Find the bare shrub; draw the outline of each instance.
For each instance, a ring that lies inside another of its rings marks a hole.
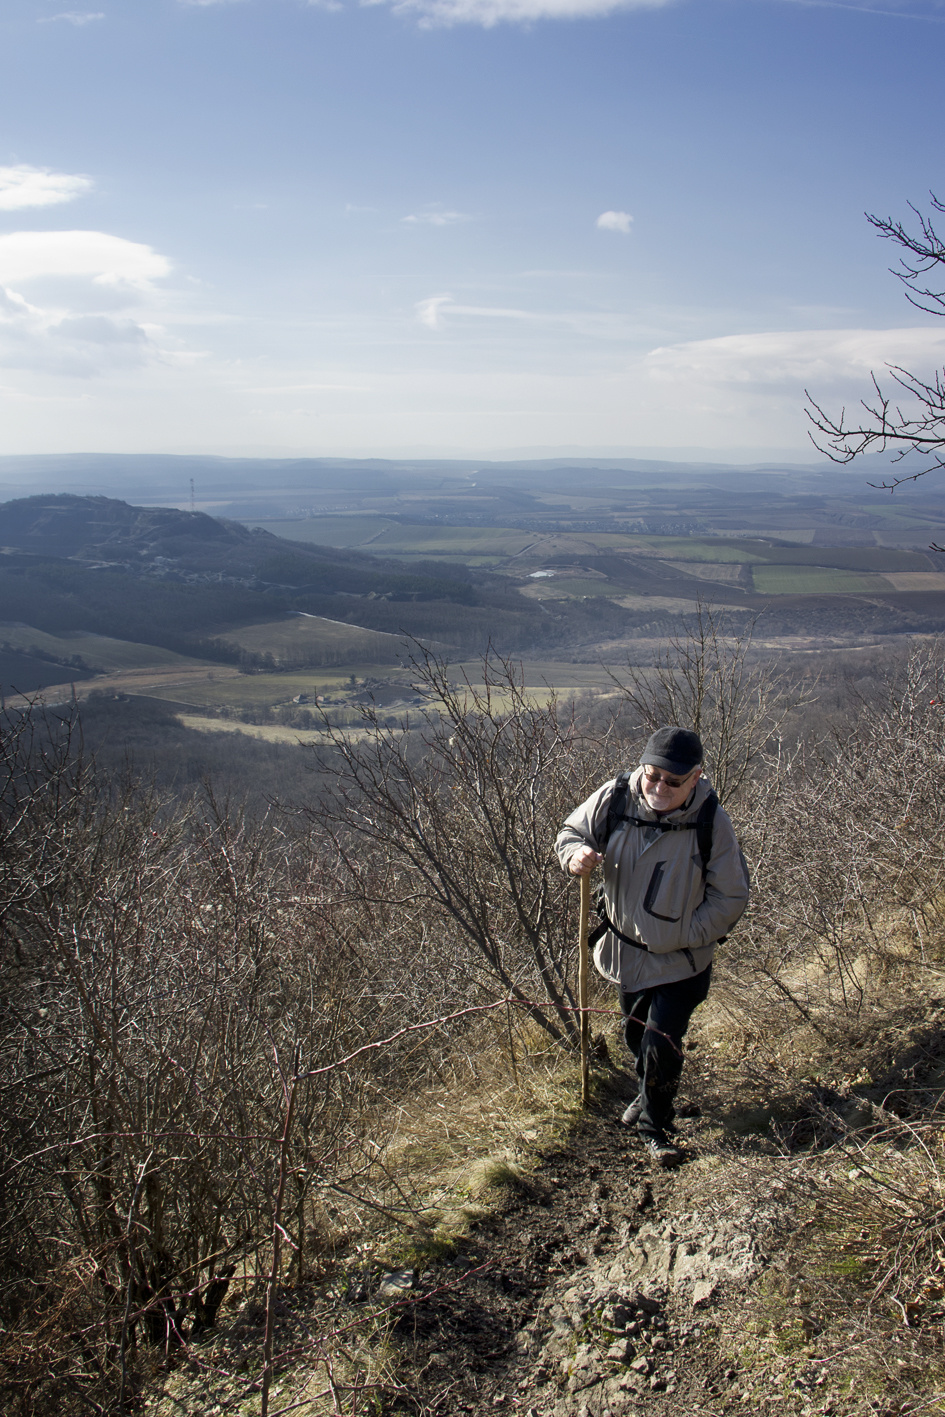
[[[937,646],[916,648],[905,666],[874,687],[858,715],[819,744],[769,759],[767,774],[757,774],[750,794],[743,793],[738,817],[753,870],[753,904],[722,960],[729,994],[755,1015],[780,1001],[795,1018],[799,1015],[826,1040],[846,1039],[859,1017],[880,1001],[894,979],[896,989],[922,989],[925,970],[939,962],[945,940],[945,797],[941,789],[945,760],[942,649]]]
[[[606,670],[639,718],[640,729],[648,735],[661,726],[672,724],[694,729],[703,741],[707,770],[720,797],[727,805],[747,785],[765,750],[789,714],[810,697],[778,673],[777,661],[751,656],[754,623],[736,632],[727,616],[702,603],[685,631],[672,637],[659,652],[655,668],[647,669],[628,664],[622,675]]]
[[[254,1283],[268,1273],[270,1297],[281,1276],[280,1247],[290,1253],[297,1276],[304,1275],[315,1204],[330,1190],[384,1198],[385,1182],[378,1174],[380,1095],[391,1095],[371,1049],[358,1050],[397,1016],[396,1003],[325,930],[318,863],[294,855],[266,822],[251,829],[211,796],[177,811],[136,784],[105,785],[73,749],[70,725],[20,715],[6,723],[0,756],[3,848],[0,939],[4,1002],[0,1023],[0,1088],[2,1092],[2,1304],[25,1412],[58,1401],[77,1384],[89,1395],[117,1392],[122,1407],[139,1379],[141,1341],[172,1351],[211,1326],[234,1273]],[[58,1345],[52,1369],[24,1360]]]
[[[401,917],[429,947],[423,988],[436,976],[449,979],[451,989],[513,999],[552,1039],[577,1044],[574,893],[563,876],[552,846],[561,821],[600,776],[601,743],[583,742],[572,718],[551,695],[544,704],[527,695],[520,673],[511,662],[489,656],[483,662],[483,686],[451,682],[444,661],[422,652],[412,667],[434,706],[411,724],[389,727],[371,703],[363,708],[363,733],[354,738],[325,725],[333,751],[316,751],[323,774],[333,780],[332,790],[306,812],[313,826],[313,850],[333,851],[352,902],[369,911],[382,937]]]

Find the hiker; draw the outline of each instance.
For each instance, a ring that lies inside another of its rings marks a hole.
[[[563,869],[582,877],[603,863],[602,923],[590,936],[597,971],[619,987],[626,1042],[636,1061],[638,1093],[621,1118],[627,1126],[635,1126],[653,1159],[664,1168],[678,1165],[684,1156],[672,1140],[675,1098],[683,1063],[682,1042],[692,1014],[708,995],[714,950],[744,912],[749,894],[748,870],[732,826],[702,770],[703,748],[697,733],[669,725],[650,736],[637,769],[608,781],[567,817],[555,843]]]

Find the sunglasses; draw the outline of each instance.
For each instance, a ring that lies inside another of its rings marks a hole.
[[[671,789],[679,788],[693,776],[699,769],[695,768],[681,779],[677,777],[673,777],[644,765],[644,776],[648,784],[654,786],[661,782]]]

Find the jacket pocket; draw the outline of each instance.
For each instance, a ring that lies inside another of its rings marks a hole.
[[[677,923],[682,916],[664,913],[655,908],[666,869],[667,861],[658,861],[654,865],[643,899],[643,908],[646,913],[656,919],[671,923]]]
[[[632,907],[630,932],[643,943],[651,953],[662,954],[690,945],[691,918],[698,900],[701,875],[696,879],[688,856],[683,858],[664,849],[656,859],[656,852],[649,853],[640,860],[631,889]]]

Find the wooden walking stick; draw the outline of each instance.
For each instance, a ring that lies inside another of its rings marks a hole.
[[[590,896],[590,875],[581,875],[580,880],[579,966],[580,1047],[581,1055],[582,1104],[587,1105],[589,1101],[589,1019],[587,1010],[588,1000],[588,931]]]

